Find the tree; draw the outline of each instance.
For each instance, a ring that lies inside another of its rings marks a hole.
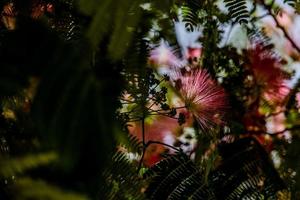
[[[299,59],[300,47],[299,38],[295,35],[299,18],[297,1],[278,2],[272,1],[244,1],[230,0],[218,1],[206,0],[166,1],[124,0],[114,1],[77,0],[7,0],[0,3],[2,9],[0,31],[0,101],[1,105],[0,130],[1,164],[0,168],[1,184],[0,199],[297,199],[299,195],[299,162],[297,158],[299,150],[299,70],[295,67]]]

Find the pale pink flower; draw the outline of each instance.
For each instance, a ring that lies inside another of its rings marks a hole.
[[[177,70],[172,73],[171,78],[174,83],[175,87],[178,91],[184,102],[187,108],[193,115],[203,129],[211,128],[215,125],[222,123],[224,114],[227,107],[226,96],[224,90],[211,78],[206,70],[202,69],[197,69],[188,72],[184,70]]]
[[[193,60],[191,61],[196,60],[197,60],[201,57],[202,53],[202,48],[196,48],[188,47],[187,50],[187,52],[185,56],[187,60]]]
[[[292,26],[293,24],[293,13],[290,13],[284,10],[281,10],[276,17],[276,18],[280,25],[286,27],[284,28],[288,28]]]
[[[281,112],[277,114],[268,118],[267,118],[266,122],[267,132],[270,133],[274,133],[284,131],[286,129],[286,125],[285,124],[286,118],[284,112]]]
[[[283,82],[277,87],[279,88],[270,88],[269,90],[265,91],[263,95],[265,99],[266,100],[270,103],[284,103],[284,101],[290,92],[291,89]]]
[[[296,93],[296,106],[299,110],[300,108],[300,92]]]
[[[159,67],[165,66],[172,67],[179,67],[181,62],[179,58],[174,54],[173,50],[166,42],[162,41],[161,41],[160,45],[154,48],[150,51],[150,55],[149,59],[150,63]]]

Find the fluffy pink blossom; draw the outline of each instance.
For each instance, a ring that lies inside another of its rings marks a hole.
[[[224,90],[211,78],[206,70],[200,69],[196,69],[188,72],[184,70],[177,70],[172,74],[171,78],[175,85],[176,90],[177,90],[184,101],[187,108],[193,115],[203,129],[212,128],[214,125],[223,123],[223,117],[225,113],[227,106],[226,96]]]
[[[176,67],[180,66],[181,61],[179,60],[173,52],[173,50],[166,42],[162,41],[161,41],[160,45],[155,48],[151,50],[149,60],[151,64],[159,66],[159,67],[164,66],[172,67]]]
[[[296,93],[296,105],[299,110],[300,108],[300,92]]]
[[[196,61],[201,57],[202,53],[202,48],[196,48],[188,47],[187,50],[187,52],[185,56],[187,60],[191,60],[191,61],[195,60]]]
[[[289,12],[286,10],[283,10],[279,11],[278,15],[276,15],[276,18],[280,25],[285,27],[286,28],[290,28],[293,24],[293,18],[294,13]],[[275,24],[274,26],[276,26]]]
[[[285,83],[285,81],[288,77],[287,73],[283,71],[282,66],[281,60],[269,50],[265,49],[262,45],[258,44],[254,44],[252,49],[249,50],[248,53],[250,60],[250,68],[254,76],[256,85],[260,87],[264,99],[271,103],[281,103],[289,93],[290,89]]]
[[[279,88],[271,88],[266,91],[265,91],[263,95],[266,100],[271,103],[283,103],[285,99],[288,95],[289,94],[291,89],[283,82],[277,87]]]

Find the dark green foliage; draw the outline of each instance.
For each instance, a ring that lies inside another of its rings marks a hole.
[[[44,148],[53,148],[59,151],[61,160],[58,164],[64,172],[66,176],[71,176],[69,181],[88,183],[87,186],[91,192],[97,192],[98,173],[105,165],[109,158],[109,152],[113,151],[115,132],[117,128],[113,115],[116,108],[119,84],[113,84],[112,81],[118,79],[118,73],[114,73],[114,64],[105,62],[101,63],[96,62],[95,67],[107,67],[98,75],[93,73],[90,63],[91,53],[88,46],[74,47],[68,45],[63,47],[56,51],[58,56],[52,59],[54,67],[45,72],[46,76],[42,79],[33,103],[33,111],[35,122],[37,123],[44,146]],[[45,102],[47,102],[47,106],[44,106]]]
[[[138,23],[138,28],[133,30],[132,35],[133,38],[135,38],[134,41],[130,42],[128,45],[128,49],[125,54],[123,62],[126,67],[125,69],[130,73],[135,73],[139,72],[144,73],[146,66],[147,68],[147,63],[150,49],[149,44],[149,40],[146,39],[147,36],[151,27],[152,19],[154,16],[149,12],[145,11],[142,15],[143,20]]]
[[[203,175],[196,165],[184,154],[179,153],[173,156],[169,156],[163,160],[158,163],[148,171],[145,175],[151,179],[150,185],[147,189],[146,194],[148,198],[153,200],[160,199],[192,199],[214,199],[214,195],[207,185],[204,180]]]
[[[222,22],[227,22],[232,19],[228,16],[222,13],[217,6],[215,1],[206,1],[188,0],[190,1],[186,1],[180,6],[181,10],[182,20],[185,24],[186,27],[188,31],[194,31],[199,27],[203,28],[204,27],[208,28],[208,27],[213,20],[216,20]],[[213,29],[213,30],[217,32],[217,29]]]
[[[117,117],[124,127],[126,123],[131,122],[143,121],[147,116],[152,115],[158,115],[165,116],[176,119],[180,125],[185,122],[185,116],[181,113],[177,114],[177,107],[169,107],[167,100],[167,96],[168,89],[162,85],[170,79],[167,75],[157,77],[154,72],[151,68],[146,67],[142,69],[131,68],[126,71],[122,72],[124,80],[128,83],[124,88],[124,90],[120,99],[121,105],[128,106],[128,111],[122,113],[122,109],[117,113]],[[128,98],[125,97],[128,96]]]
[[[137,169],[128,158],[124,152],[116,152],[112,157],[112,161],[103,172],[102,175],[106,182],[106,184],[101,186],[99,193],[99,197],[109,200],[115,199],[122,200],[131,199],[140,200],[144,199],[144,195],[141,192],[144,182],[142,178],[137,173]]]
[[[127,151],[134,153],[140,154],[142,152],[143,146],[142,142],[135,136],[134,136],[128,132],[128,130],[125,131],[125,133],[121,133],[123,134],[118,137],[120,137],[119,139],[120,145],[121,147],[125,147]]]
[[[292,192],[292,199],[299,199],[300,189],[300,184],[299,186],[300,180],[300,176],[298,172],[299,172],[300,168],[300,162],[298,158],[299,154],[298,151],[299,153],[300,142],[299,131],[294,131],[295,136],[293,137],[293,141],[289,146],[287,149],[286,154],[286,160],[284,164],[284,171],[290,175],[288,176],[294,176],[294,179],[290,182],[288,183]],[[295,172],[296,172],[294,175],[292,174]]]
[[[43,70],[47,68],[49,59],[53,56],[54,51],[55,47],[55,36],[51,33],[46,30],[44,26],[39,23],[29,20],[25,19],[18,22],[19,29],[12,31],[6,31],[1,37],[1,46],[0,53],[1,65],[0,72],[1,76],[0,89],[0,95],[2,99],[5,96],[12,96],[18,92],[28,84],[28,77],[33,76],[40,75]],[[43,52],[39,50],[44,49]]]
[[[276,199],[278,191],[285,189],[285,185],[272,165],[265,151],[256,140],[249,138],[245,138],[229,144],[221,144],[219,148],[219,152],[223,160],[220,166],[209,173],[208,182],[205,181],[204,176],[199,167],[185,155],[181,154],[170,156],[158,163],[146,173],[152,179],[146,193],[150,199],[218,199],[222,200],[227,199],[242,199],[246,198],[263,199]]]
[[[43,178],[67,187],[72,190],[76,190],[95,197],[100,182],[99,173],[106,164],[115,144],[115,131],[119,128],[114,120],[114,112],[116,108],[120,85],[114,81],[119,79],[119,74],[116,70],[115,63],[109,62],[91,62],[93,53],[87,42],[82,39],[75,43],[65,43],[74,36],[63,35],[66,31],[62,31],[62,36],[47,28],[39,22],[23,16],[18,21],[18,29],[11,31],[7,31],[1,37],[1,68],[0,99],[2,104],[5,97],[10,97],[19,93],[28,85],[30,77],[38,77],[39,82],[31,110],[28,117],[34,124],[34,129],[28,129],[24,126],[18,127],[22,132],[32,130],[39,145],[34,151],[55,150],[59,155],[57,162],[53,165],[39,169],[33,170],[32,175],[37,178]],[[94,73],[94,68],[101,68],[101,74]],[[19,133],[14,131],[14,142]],[[11,131],[12,127],[6,128]],[[15,149],[19,147],[14,144]]]
[[[96,48],[97,46],[106,34],[111,33],[110,41],[108,44],[108,49],[111,57],[115,59],[120,59],[125,53],[133,35],[135,29],[139,23],[142,9],[138,5],[142,2],[139,0],[130,0],[130,3],[126,0],[122,0],[117,3],[113,1],[109,0],[100,1],[90,0],[88,1],[84,0],[80,0],[79,5],[82,12],[89,16],[93,16],[91,23],[86,33],[91,45]],[[114,12],[106,12],[109,10]]]
[[[57,145],[62,152],[63,157],[66,156],[64,160],[70,166],[74,166],[78,161],[73,162],[72,158],[80,156],[81,153],[77,151],[81,145],[84,149],[85,144],[88,152],[90,141],[103,141],[107,147],[111,146],[109,138],[113,138],[113,133],[108,129],[104,128],[108,119],[112,119],[112,115],[110,107],[98,107],[99,104],[108,105],[113,105],[113,94],[108,93],[107,89],[102,85],[106,80],[98,81],[90,69],[82,67],[89,65],[88,60],[83,62],[81,61],[90,56],[81,51],[75,52],[69,47],[62,47],[61,52],[57,54],[61,56],[55,60],[52,66],[57,66],[57,69],[52,68],[45,72],[48,76],[41,81],[33,106],[35,117],[43,137],[47,138],[47,146],[53,147]],[[67,138],[73,138],[79,142],[74,146],[69,146],[67,142]],[[90,149],[92,154],[98,152],[96,149]],[[47,108],[42,104],[46,101],[48,101]],[[64,52],[70,52],[69,56],[61,53]],[[107,99],[102,98],[101,94],[105,95]],[[102,145],[98,147],[105,149],[105,146]],[[85,140],[88,138],[92,140],[89,141]],[[86,47],[81,47],[86,51]],[[71,161],[66,159],[71,157]],[[77,69],[73,66],[79,66]],[[63,61],[63,65],[59,64]],[[103,121],[103,117],[107,118]],[[61,137],[61,140],[56,140]],[[51,75],[53,73],[56,75]]]
[[[223,161],[220,167],[216,171],[212,173],[213,184],[216,192],[217,199],[241,199],[245,198],[264,199],[276,199],[278,191],[285,189],[285,185],[274,168],[265,151],[256,140],[249,138],[241,139],[231,144],[221,145],[219,151]]]

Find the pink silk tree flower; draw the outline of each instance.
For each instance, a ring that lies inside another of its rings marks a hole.
[[[289,94],[291,89],[287,86],[286,87],[285,83],[281,83],[277,88],[271,88],[264,93],[263,95],[265,99],[266,100],[271,103],[278,104],[278,103],[280,104],[284,103],[284,101]]]
[[[300,108],[300,92],[297,92],[296,95],[296,106],[299,110]]]
[[[199,57],[200,58],[202,54],[202,48],[196,48],[188,47],[187,50],[187,52],[185,56],[187,60],[192,61],[198,61]]]
[[[269,133],[273,133],[282,132],[286,129],[286,123],[285,125],[286,118],[284,112],[281,112],[277,114],[269,117],[266,121],[267,132]]]
[[[250,58],[250,69],[252,72],[255,80],[255,84],[259,87],[264,99],[271,103],[281,103],[289,93],[290,89],[286,86],[285,82],[288,77],[287,73],[282,70],[282,63],[280,59],[271,52],[263,47],[263,46],[259,44],[255,44],[253,48],[248,51],[248,54]]]
[[[181,66],[181,60],[174,54],[173,50],[166,42],[162,41],[161,41],[159,46],[158,46],[154,48],[150,51],[150,55],[149,60],[150,64],[155,65],[159,67],[164,66],[173,67],[177,67]]]
[[[195,69],[188,72],[184,70],[175,70],[171,76],[171,80],[174,82],[175,88],[185,103],[185,105],[189,111],[195,118],[199,124],[202,129],[209,129],[216,125],[223,123],[223,119],[227,106],[227,102],[225,93],[222,87],[221,87],[211,78],[206,70],[202,69]]]

